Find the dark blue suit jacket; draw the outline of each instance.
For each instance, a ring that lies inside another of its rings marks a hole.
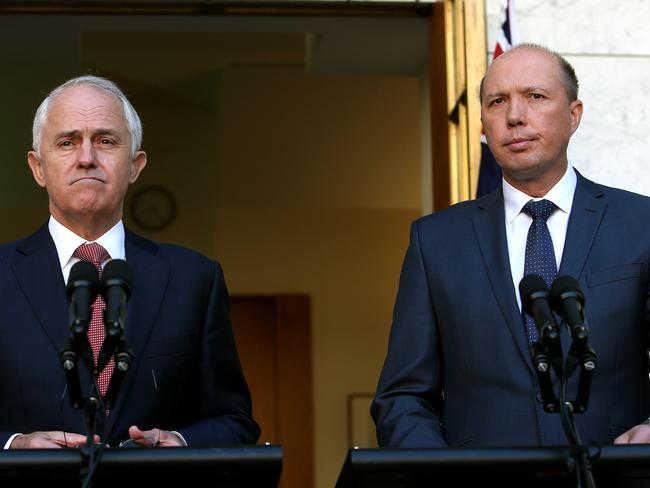
[[[179,431],[191,447],[256,443],[260,430],[252,418],[250,396],[240,365],[229,320],[227,291],[220,266],[197,253],[177,246],[154,243],[127,231],[125,243],[126,258],[133,270],[133,293],[128,303],[125,330],[126,341],[134,348],[134,365],[126,375],[116,404],[107,418],[98,425],[98,433],[113,446],[128,438],[128,426],[135,424],[142,429],[159,428]],[[66,389],[66,379],[59,360],[59,352],[69,338],[68,298],[54,243],[45,224],[29,238],[0,246],[0,412],[0,449],[12,433],[57,430],[86,434],[83,422],[83,411],[71,408]],[[79,361],[82,389],[88,394],[92,382],[86,367]]]
[[[412,224],[411,242],[404,261],[386,360],[371,410],[380,446],[419,447],[450,446],[454,447],[559,445],[567,443],[558,414],[545,413],[538,398],[536,381],[522,319],[517,303],[509,263],[505,231],[503,195],[501,189],[485,197],[462,203],[420,219]],[[646,350],[650,308],[648,298],[648,266],[650,258],[650,198],[598,185],[579,175],[559,273],[577,278],[584,293],[590,342],[597,354],[598,366],[593,376],[587,412],[574,415],[583,442],[611,443],[616,436],[645,419],[650,412]],[[579,372],[573,373],[567,399],[575,398]],[[568,331],[561,326],[564,355],[572,342]]]

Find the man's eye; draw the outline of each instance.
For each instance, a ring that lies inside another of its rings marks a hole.
[[[497,98],[493,100],[492,100],[489,105],[491,106],[495,105],[499,105],[503,103],[503,98]]]
[[[544,96],[538,93],[531,93],[530,97],[537,100],[545,98],[544,97]]]
[[[100,144],[105,145],[112,145],[115,143],[111,140],[109,139],[101,139],[100,142]]]
[[[64,141],[62,141],[59,145],[63,147],[68,147],[72,145],[72,142],[68,140]]]

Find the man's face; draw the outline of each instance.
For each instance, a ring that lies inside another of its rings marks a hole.
[[[582,103],[578,100],[570,102],[565,87],[562,83],[559,61],[552,54],[529,48],[519,48],[502,55],[495,60],[489,69],[484,80],[481,108],[481,117],[488,144],[502,170],[506,181],[524,191],[531,187],[550,189],[564,174],[567,163],[567,148],[570,137],[578,127],[582,113]]]
[[[88,85],[79,85],[68,88],[51,102],[48,116],[41,133],[40,156],[32,151],[28,154],[28,161],[36,182],[47,189],[51,214],[62,223],[79,221],[90,218],[111,225],[121,218],[124,198],[129,184],[135,181],[146,163],[146,154],[141,151],[131,154],[131,137],[121,104],[110,94]]]

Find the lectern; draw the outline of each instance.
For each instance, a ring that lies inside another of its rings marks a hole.
[[[282,464],[282,448],[276,445],[259,446],[258,445],[233,447],[197,449],[189,448],[161,448],[105,449],[92,481],[92,487],[154,487],[158,486],[240,488],[276,488],[280,477]],[[82,458],[79,450],[30,449],[0,451],[0,486],[23,486],[80,487],[80,471],[82,467]]]
[[[535,447],[529,448],[439,449],[353,449],[349,451],[335,488],[396,488],[488,486],[527,488],[575,488],[574,461],[569,447]],[[650,486],[650,446],[646,445],[592,447],[588,448],[597,488],[638,488]]]

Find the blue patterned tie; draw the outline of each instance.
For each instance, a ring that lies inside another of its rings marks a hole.
[[[556,209],[556,205],[548,200],[531,201],[523,207],[522,211],[532,217],[532,222],[529,228],[526,245],[525,253],[524,276],[535,274],[541,276],[550,288],[557,274],[557,269],[552,239],[546,222]],[[524,313],[526,329],[529,341],[534,342],[538,338],[537,329],[533,317]]]

